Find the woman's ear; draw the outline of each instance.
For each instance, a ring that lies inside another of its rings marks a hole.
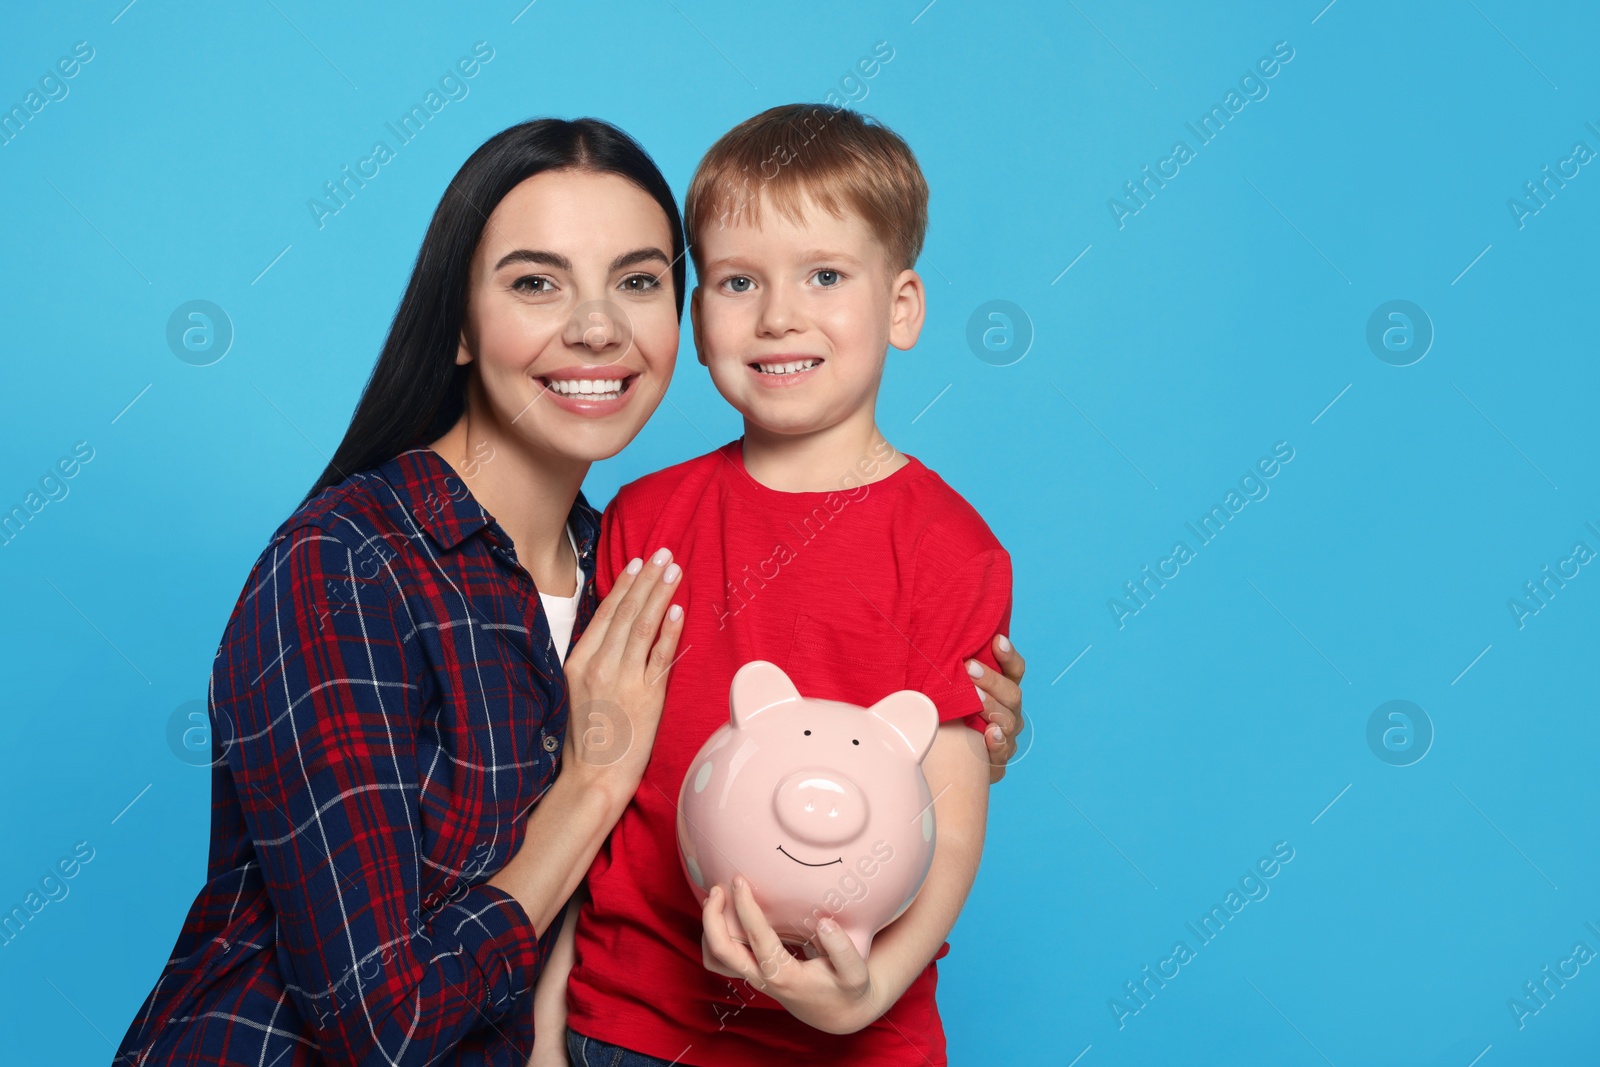
[[[919,274],[915,270],[907,269],[901,271],[892,283],[889,343],[898,350],[908,350],[916,344],[925,318],[926,300],[924,286]]]
[[[474,358],[466,327],[463,325],[458,341],[458,349],[455,359],[456,366],[464,366],[472,363]]]
[[[708,365],[701,343],[701,287],[697,284],[690,296],[690,310],[693,341],[698,361],[703,366]]]

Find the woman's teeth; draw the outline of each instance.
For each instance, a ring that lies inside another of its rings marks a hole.
[[[551,390],[565,396],[581,396],[588,399],[605,400],[618,398],[626,389],[626,379],[547,379],[546,384]]]
[[[777,375],[796,373],[810,369],[820,364],[821,360],[813,359],[778,363],[756,363],[755,367],[758,372]]]

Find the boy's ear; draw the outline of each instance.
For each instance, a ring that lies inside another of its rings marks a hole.
[[[926,295],[922,280],[915,270],[907,269],[901,271],[891,286],[891,312],[889,342],[893,347],[902,351],[911,349],[917,342],[925,319]]]
[[[697,284],[690,295],[690,311],[693,341],[699,363],[703,366],[708,365],[700,339],[702,335],[701,324],[701,287]]]

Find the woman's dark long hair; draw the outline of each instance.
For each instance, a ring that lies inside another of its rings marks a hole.
[[[505,129],[478,148],[455,175],[434,213],[379,358],[332,460],[305,498],[305,502],[354,473],[379,465],[418,443],[437,439],[456,423],[464,411],[470,367],[454,363],[466,307],[470,266],[490,213],[519,182],[545,171],[571,168],[623,176],[651,196],[665,211],[672,234],[672,276],[679,320],[682,316],[686,281],[683,227],[676,202],[666,181],[646,151],[624,131],[600,119],[582,118],[574,120],[540,119]]]

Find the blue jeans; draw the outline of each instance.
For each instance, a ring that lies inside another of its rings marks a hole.
[[[567,1053],[572,1067],[676,1067],[678,1061],[671,1061],[636,1052],[587,1037],[568,1028],[566,1032]]]

